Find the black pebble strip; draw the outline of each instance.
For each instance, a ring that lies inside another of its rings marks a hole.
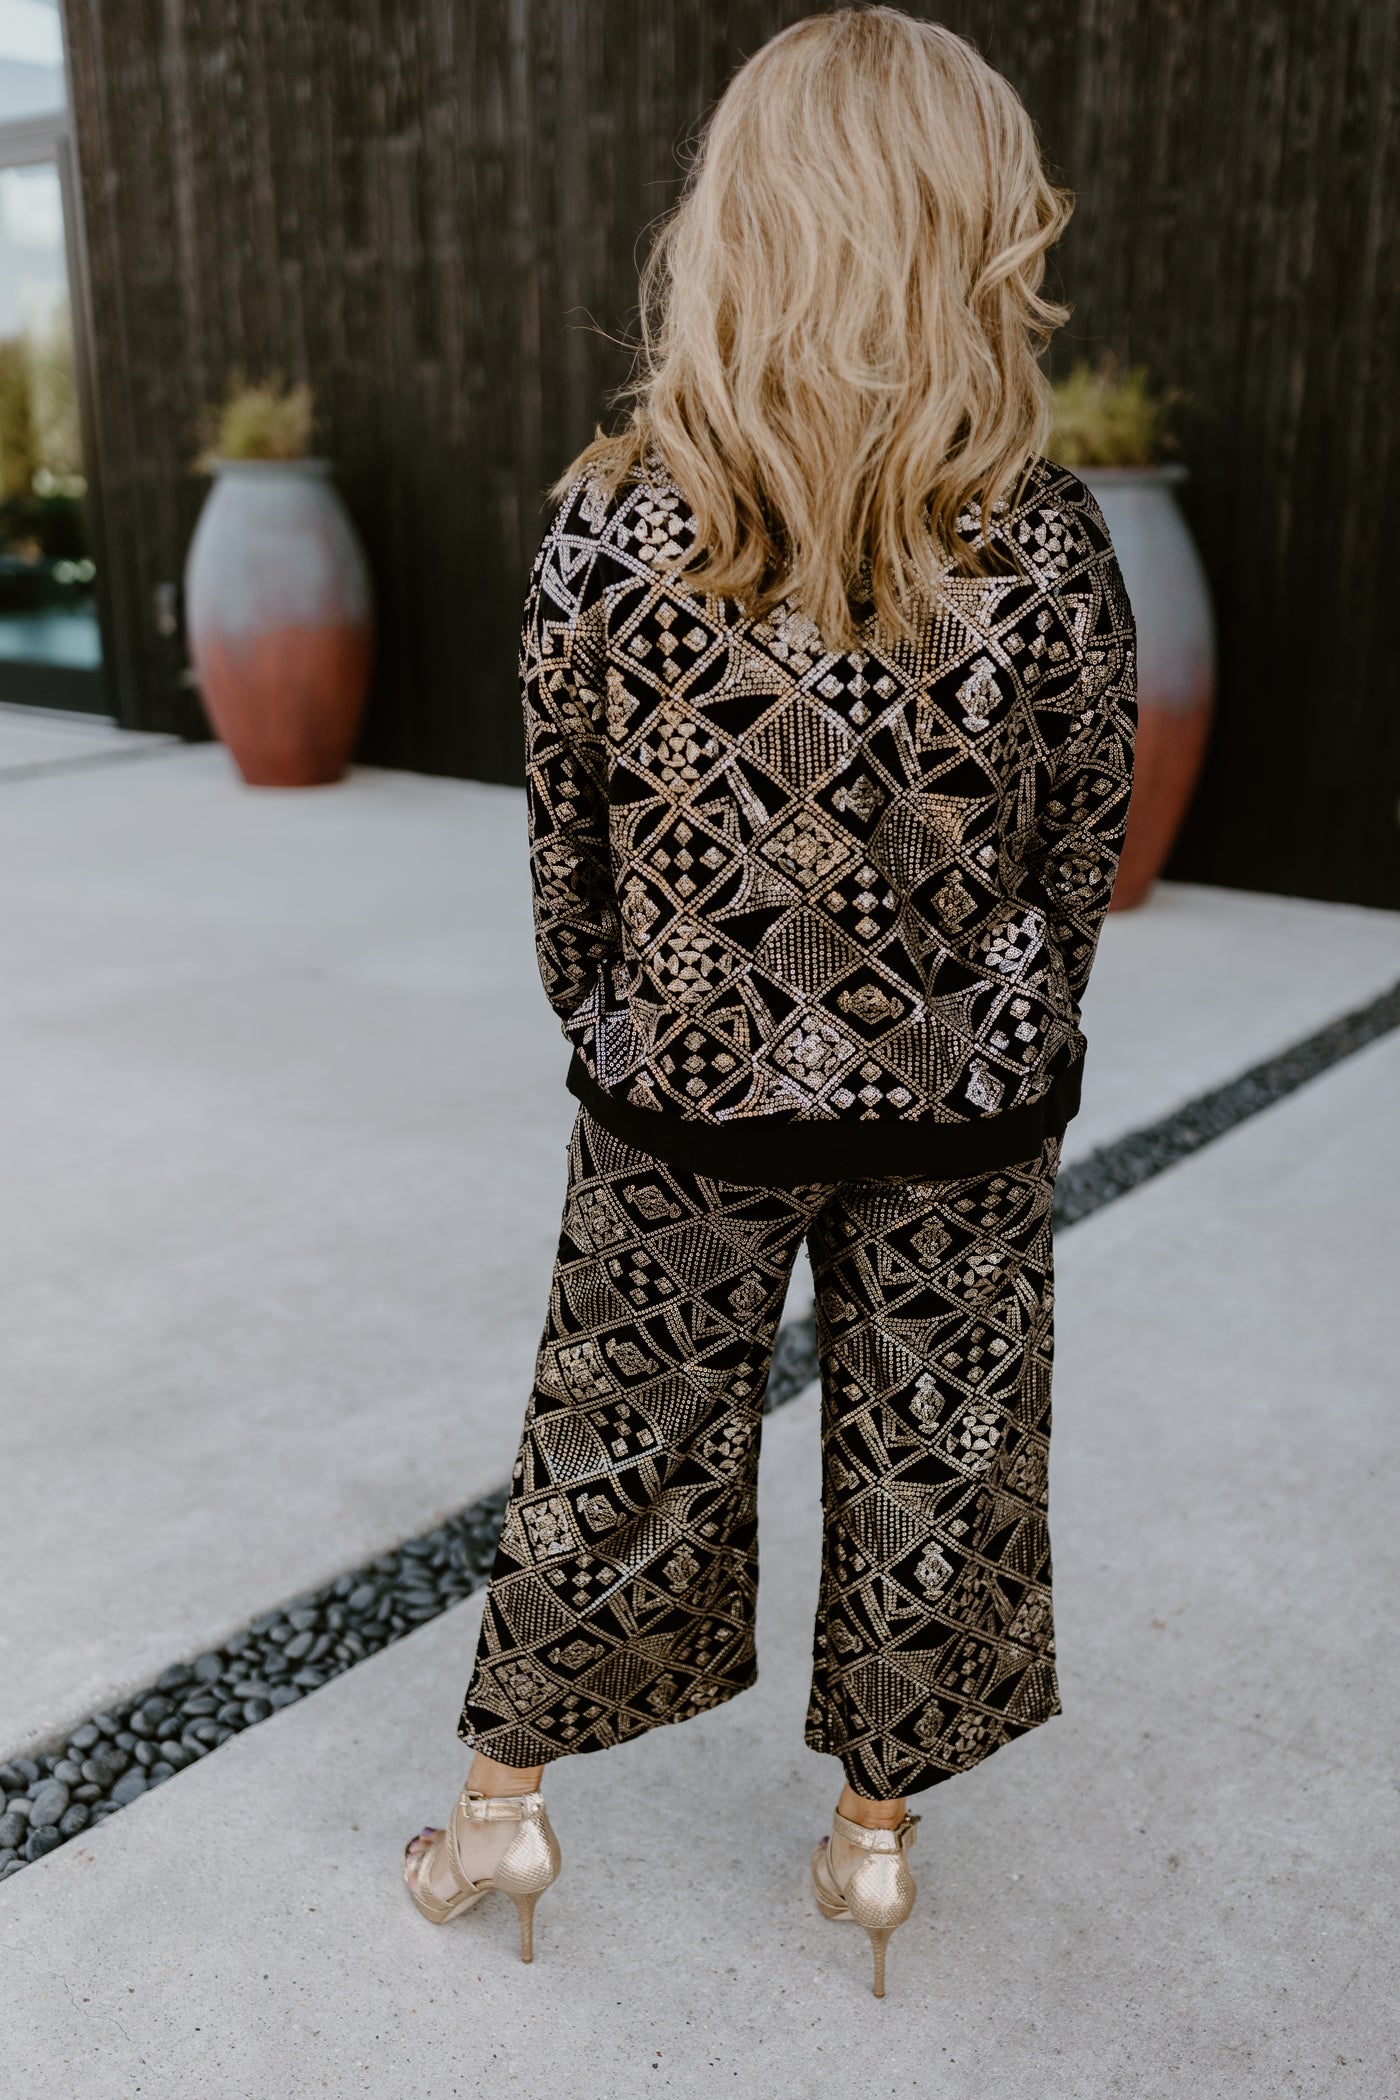
[[[504,1486],[482,1496],[433,1530],[257,1619],[222,1646],[165,1670],[151,1687],[91,1717],[44,1752],[0,1765],[0,1880],[102,1821],[144,1793],[467,1597],[489,1577],[507,1496]],[[1061,1171],[1055,1205],[1056,1224],[1070,1227],[1197,1151],[1400,1024],[1399,983],[1376,1000],[1144,1129],[1126,1135]],[[818,1376],[817,1336],[811,1318],[780,1328],[764,1405],[769,1412],[802,1392]]]
[[[1056,1191],[1055,1220],[1059,1227],[1069,1227],[1188,1157],[1353,1054],[1400,1026],[1400,986],[1399,982],[1369,1004],[1342,1017],[1221,1086],[1190,1101],[1158,1121],[1109,1143],[1061,1171]]]

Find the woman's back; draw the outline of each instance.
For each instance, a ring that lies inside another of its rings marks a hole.
[[[1099,509],[1069,471],[1037,462],[1017,503],[991,513],[989,575],[948,573],[908,638],[890,633],[868,605],[852,649],[825,652],[814,625],[785,600],[755,616],[670,574],[691,549],[695,526],[685,499],[655,454],[612,493],[577,475],[546,536],[530,582],[521,659],[539,958],[545,986],[576,1052],[569,1084],[619,1134],[668,1156],[787,1179],[849,1170],[961,1173],[1024,1156],[1075,1111],[1083,1048],[1078,1015],[1126,822],[1135,716],[1132,619]]]

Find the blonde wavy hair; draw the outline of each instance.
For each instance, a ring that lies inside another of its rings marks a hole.
[[[813,620],[829,649],[854,646],[853,600],[874,605],[884,625],[911,639],[915,603],[953,571],[977,576],[1000,564],[981,536],[959,534],[958,518],[1017,499],[1049,430],[1049,393],[1037,358],[1069,310],[1041,295],[1047,252],[1066,225],[1073,199],[1046,178],[1032,121],[1010,84],[958,35],[887,6],[842,7],[801,20],[774,37],[740,67],[705,123],[679,204],[661,224],[640,278],[640,343],[631,379],[612,400],[631,404],[625,428],[595,437],[549,491],[559,499],[585,469],[611,495],[631,472],[665,467],[697,520],[696,546],[671,574],[757,613],[788,597]]]

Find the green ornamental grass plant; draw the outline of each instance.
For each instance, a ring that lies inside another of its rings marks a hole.
[[[1120,374],[1113,358],[1105,358],[1096,369],[1086,361],[1076,362],[1068,376],[1053,383],[1054,423],[1046,448],[1048,458],[1070,467],[1152,467],[1160,464],[1177,446],[1167,426],[1168,414],[1181,397],[1176,391],[1154,392],[1145,366],[1132,366]]]
[[[252,460],[285,461],[303,458],[308,454],[314,421],[315,403],[313,391],[304,381],[285,388],[278,373],[252,384],[235,372],[222,405],[206,409],[202,421],[203,447],[195,463],[197,472],[212,472],[220,460]]]

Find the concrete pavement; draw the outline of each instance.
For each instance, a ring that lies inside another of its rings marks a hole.
[[[1400,2084],[1394,2005],[1398,1691],[1390,1613],[1398,1569],[1387,1487],[1398,1460],[1393,1341],[1400,1041],[1392,1035],[1061,1237],[1052,1514],[1064,1716],[920,1801],[920,1907],[891,1947],[889,1999],[871,1999],[864,1939],[817,1917],[804,1872],[839,1776],[801,1744],[820,1520],[814,1392],[765,1425],[760,1684],[724,1710],[550,1775],[567,1870],[541,1907],[534,1969],[515,1960],[513,1911],[490,1904],[441,1933],[417,1919],[396,1881],[404,1837],[445,1812],[463,1773],[454,1728],[480,1596],[226,1746],[0,1887],[3,2100],[286,2100],[660,2092],[844,2100],[854,2089],[974,2100],[1254,2100],[1279,2093],[1387,2100]],[[133,748],[105,727],[0,714],[0,877],[17,908],[0,920],[3,1218],[6,1499],[0,1542],[0,1755],[8,1755],[506,1477],[543,1312],[574,1104],[561,1087],[566,1051],[533,973],[521,797],[514,790],[369,772],[306,796],[242,791],[219,749]],[[1400,978],[1400,916],[1173,885],[1107,929],[1086,1015],[1091,1057],[1069,1157],[1164,1114]]]
[[[165,735],[126,732],[106,717],[0,702],[0,780],[13,782],[23,778],[142,758],[160,751],[180,751],[178,741]]]
[[[404,1836],[445,1811],[462,1773],[452,1728],[481,1602],[478,1597],[234,1743],[0,1890],[10,2065],[23,2100],[264,2100],[328,2094],[423,2100],[558,2093],[846,2097],[856,2091],[964,2100],[1257,2100],[1278,2094],[1388,2100],[1400,2081],[1393,1981],[1400,1840],[1393,1747],[1400,1721],[1391,1619],[1397,1567],[1388,1486],[1400,1457],[1390,1319],[1400,1209],[1392,1144],[1400,1119],[1400,1041],[1390,1037],[1062,1237],[1052,1510],[1064,1715],[920,1800],[920,1906],[890,1947],[890,1996],[871,1998],[864,1939],[818,1918],[803,1881],[806,1849],[824,1826],[838,1772],[801,1745],[819,1528],[815,1394],[789,1405],[764,1430],[759,1685],[725,1708],[606,1755],[564,1761],[548,1779],[567,1864],[540,1909],[534,1968],[515,1959],[513,1911],[495,1901],[441,1932],[419,1921],[394,1879]]]
[[[418,1529],[509,1472],[547,1289],[573,1103],[561,1085],[566,1051],[535,977],[516,792],[380,774],[300,797],[239,793],[222,750],[201,749],[149,763],[1,786],[0,880],[26,903],[0,936],[8,998],[0,1108],[9,1200],[0,1214],[9,1456],[18,1479],[62,1483],[67,1539],[55,1551],[53,1507],[41,1496],[12,1504],[0,1554],[0,1579],[16,1606],[0,1633],[0,1743],[19,1749],[284,1597]]]
[[[23,1750],[289,1597],[365,1560],[506,1478],[547,1296],[574,1104],[561,1084],[568,1053],[534,974],[522,795],[511,789],[362,770],[340,787],[295,795],[241,789],[222,748],[159,748],[137,765],[111,728],[0,712],[0,883],[24,907],[0,921],[0,965],[8,991],[0,1047],[0,1134],[9,1200],[0,1213],[0,1313],[12,1495],[0,1546],[0,1755]],[[1085,1017],[1091,1043],[1083,1110],[1069,1133],[1068,1158],[1163,1113],[1400,978],[1400,915],[1177,886],[1107,927]],[[106,738],[114,763],[43,775],[4,769]],[[811,1293],[803,1262],[789,1310]]]

